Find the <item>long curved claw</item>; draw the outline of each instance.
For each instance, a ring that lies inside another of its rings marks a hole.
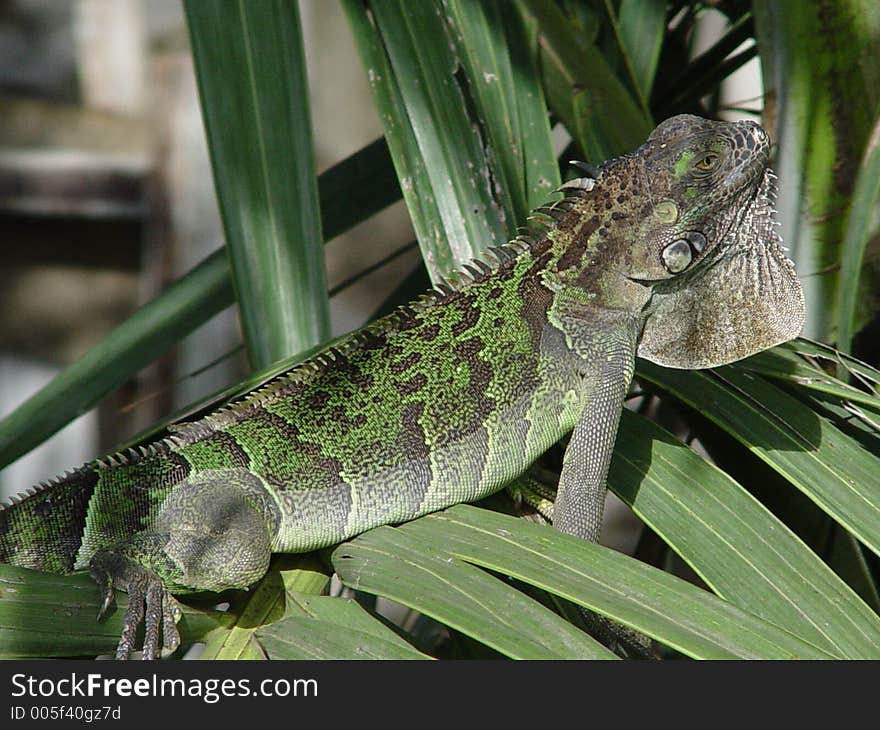
[[[92,569],[91,574],[98,585],[102,600],[102,604],[99,609],[97,618],[99,622],[106,616],[111,606],[115,605],[115,590],[113,584],[112,578],[109,573],[101,569]]]
[[[182,617],[182,611],[179,604],[168,591],[164,591],[162,598],[163,608],[162,612],[163,618],[163,639],[164,647],[172,651],[176,650],[180,643],[180,636],[177,625]]]

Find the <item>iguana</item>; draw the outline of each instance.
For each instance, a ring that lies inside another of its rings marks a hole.
[[[332,545],[380,524],[397,523],[496,492],[525,471],[537,457],[569,431],[554,513],[554,527],[587,540],[597,540],[602,520],[606,475],[636,355],[672,368],[706,368],[734,361],[799,335],[804,317],[803,297],[793,265],[784,254],[772,220],[775,191],[767,134],[753,122],[724,123],[681,114],[660,124],[641,147],[561,186],[562,198],[535,212],[533,230],[499,247],[417,301],[356,332],[202,419],[177,425],[167,437],[146,447],[104,457],[38,487],[0,511],[0,561],[55,572],[88,568],[100,586],[106,611],[117,588],[129,592],[129,604],[116,656],[128,657],[141,622],[145,625],[144,658],[178,645],[176,592],[246,588],[265,575],[272,552],[301,552]]]

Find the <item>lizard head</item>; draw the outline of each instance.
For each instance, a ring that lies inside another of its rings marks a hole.
[[[775,198],[775,177],[769,168],[770,140],[764,129],[751,121],[717,122],[681,114],[660,124],[642,147],[629,158],[629,167],[641,178],[639,202],[640,210],[625,267],[625,276],[653,289],[638,355],[665,366],[690,368],[711,367],[731,362],[797,336],[804,322],[804,298],[792,263],[786,258],[772,217]]]
[[[637,161],[636,174],[641,178],[639,230],[628,264],[630,278],[647,283],[661,282],[679,277],[717,255],[736,230],[739,221],[760,191],[768,198],[773,174],[768,171],[770,145],[768,136],[760,126],[748,121],[729,123],[712,121],[689,115],[677,115],[660,124],[633,157]]]

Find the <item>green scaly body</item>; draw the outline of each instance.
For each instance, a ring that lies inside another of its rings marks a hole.
[[[0,513],[0,561],[57,572],[89,567],[110,602],[115,587],[130,591],[130,609],[118,655],[128,655],[138,623],[147,623],[146,656],[155,656],[161,624],[168,647],[176,644],[174,591],[246,587],[265,574],[271,552],[299,552],[333,544],[378,525],[402,521],[495,492],[527,469],[533,460],[571,429],[553,520],[558,529],[595,541],[600,529],[607,468],[636,354],[672,367],[707,367],[735,360],[799,334],[804,306],[797,279],[771,228],[772,176],[766,168],[769,144],[763,130],[749,123],[724,124],[680,115],[662,124],[637,152],[604,164],[595,177],[566,184],[560,201],[538,212],[545,221],[535,234],[494,250],[490,263],[476,263],[447,286],[352,335],[239,400],[198,421],[177,426],[170,437],[135,452],[106,457],[39,488]]]

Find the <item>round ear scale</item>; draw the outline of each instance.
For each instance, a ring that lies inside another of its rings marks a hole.
[[[704,252],[707,246],[707,240],[704,234],[697,231],[690,231],[685,233],[683,238],[674,241],[663,249],[661,253],[661,259],[666,269],[673,274],[680,273],[689,267],[693,262],[695,258]]]
[[[685,234],[685,238],[689,243],[693,249],[695,251],[699,254],[703,253],[707,245],[707,240],[705,235],[696,231],[692,231]]]
[[[664,248],[661,253],[661,259],[666,269],[673,274],[679,273],[685,270],[691,263],[693,259],[693,255],[690,243],[684,239],[678,239]]]

